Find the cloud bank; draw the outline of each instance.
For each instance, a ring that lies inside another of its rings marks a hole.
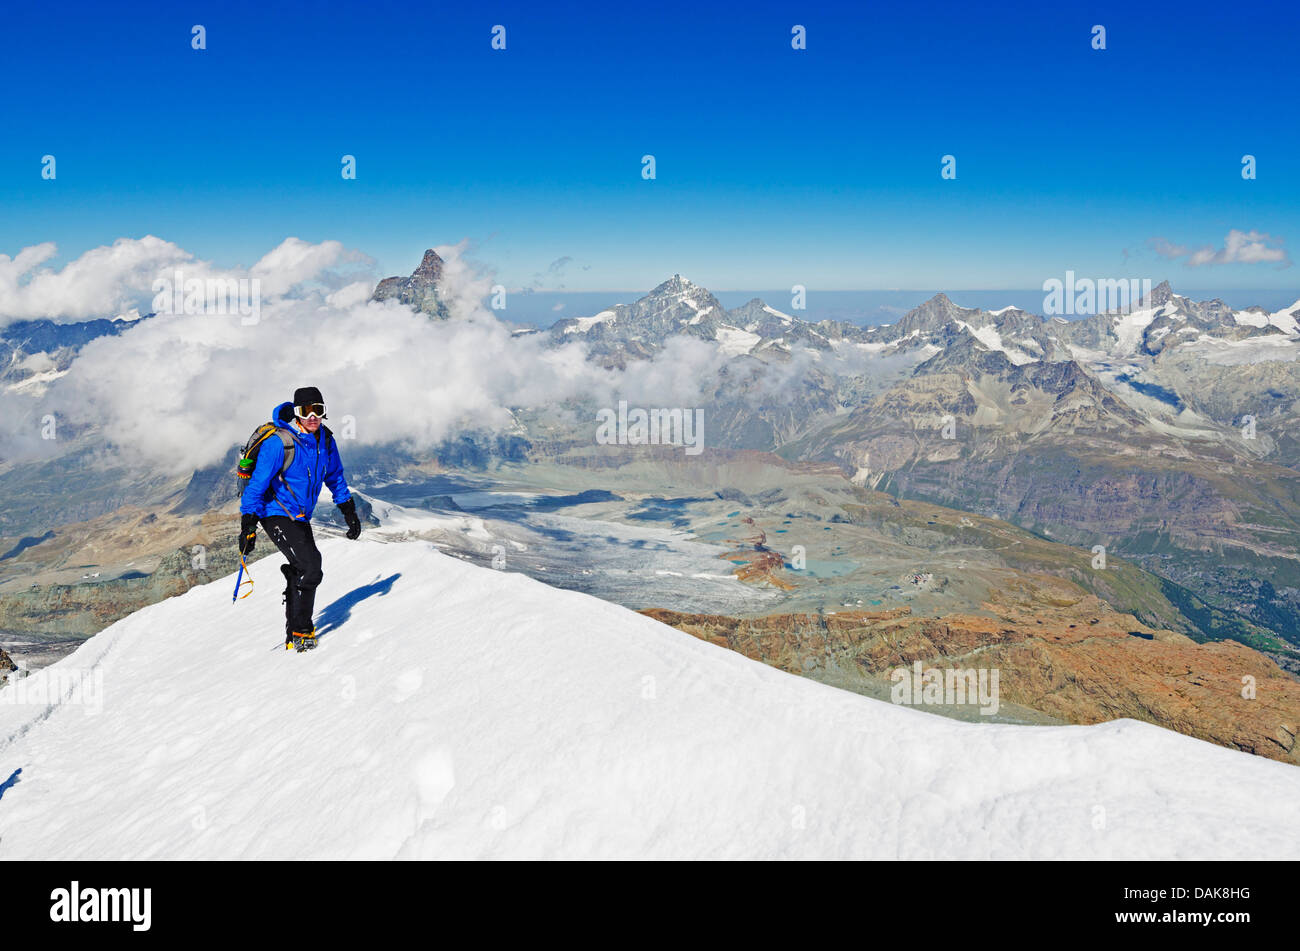
[[[325,286],[337,286],[347,278],[334,270],[349,263],[364,270],[373,263],[367,256],[346,250],[337,240],[314,244],[290,237],[247,269],[217,267],[171,242],[149,235],[142,238],[120,238],[111,245],[92,249],[58,269],[42,266],[57,254],[57,247],[49,242],[27,247],[12,257],[0,253],[0,328],[17,320],[46,318],[58,322],[72,322],[102,317],[131,316],[151,312],[158,280],[170,280],[179,270],[187,280],[212,281],[258,280],[263,298],[279,299],[307,281],[319,281]]]
[[[237,277],[258,276],[264,292],[258,321],[248,324],[236,316],[192,314],[160,315],[144,320],[117,336],[101,337],[85,345],[68,370],[36,398],[12,391],[0,394],[0,435],[7,444],[7,458],[59,450],[35,436],[43,415],[100,432],[108,452],[177,476],[219,461],[299,385],[320,386],[336,431],[352,418],[358,443],[403,445],[414,450],[429,449],[462,428],[509,428],[514,420],[509,407],[546,407],[581,397],[612,405],[619,399],[652,406],[695,406],[704,398],[701,389],[725,359],[712,344],[688,338],[675,340],[653,360],[636,362],[622,372],[589,364],[582,344],[551,349],[542,335],[518,336],[482,304],[495,280],[464,260],[465,243],[436,248],[445,261],[441,290],[453,319],[436,321],[394,301],[372,302],[373,281],[355,281],[333,289],[332,268],[359,257],[333,241],[315,245],[290,238]],[[124,240],[91,252],[57,272],[38,269],[54,252],[47,244],[0,261],[2,307],[20,315],[98,316],[132,302],[142,286],[147,292],[159,268],[183,266],[187,275],[206,267],[185,250],[159,239]]]

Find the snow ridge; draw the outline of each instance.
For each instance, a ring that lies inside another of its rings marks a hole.
[[[0,836],[6,858],[863,857],[1159,857],[1294,856],[1300,853],[1300,828],[1293,822],[1300,770],[1131,720],[1084,727],[1032,727],[964,723],[866,698],[767,667],[612,604],[446,556],[426,542],[333,539],[321,541],[326,575],[317,602],[320,646],[304,655],[281,650],[277,556],[252,564],[259,586],[253,598],[231,605],[232,577],[193,589],[122,619],[28,681],[85,672],[102,679],[99,713],[70,694],[39,705],[15,703],[17,684],[0,689],[0,780],[22,770],[0,799]]]

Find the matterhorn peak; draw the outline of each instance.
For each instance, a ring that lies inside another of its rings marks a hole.
[[[393,276],[380,281],[371,299],[380,302],[391,298],[435,318],[446,319],[451,315],[438,294],[445,261],[432,249],[427,249],[419,266],[409,277]]]
[[[425,251],[421,264],[412,274],[413,278],[435,283],[441,278],[444,262],[434,249],[429,249]]]

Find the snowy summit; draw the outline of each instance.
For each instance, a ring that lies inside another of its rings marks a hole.
[[[425,542],[383,542],[324,540],[326,573],[317,603],[320,647],[307,655],[284,651],[279,611],[262,610],[279,593],[274,558],[252,564],[259,587],[251,600],[231,604],[232,577],[150,606],[102,631],[60,663],[0,690],[0,838],[6,859],[184,858],[738,857],[1011,858],[1290,856],[1300,851],[1294,804],[1300,796],[1300,770],[1127,719],[1095,726],[1037,727],[964,723],[866,698],[775,670],[604,601],[447,557]]]

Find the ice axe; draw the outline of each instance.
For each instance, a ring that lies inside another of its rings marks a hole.
[[[242,586],[242,579],[247,570],[242,553],[240,554],[240,565],[235,588],[232,598],[232,603],[247,597],[252,593],[251,587],[253,583],[251,576],[251,572],[248,572],[249,576],[248,584],[250,585],[250,591],[242,596],[239,595],[239,591]]]

